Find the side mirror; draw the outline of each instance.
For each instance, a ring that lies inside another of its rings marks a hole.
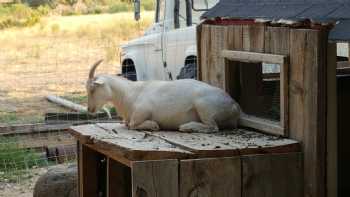
[[[137,22],[140,18],[140,6],[141,8],[140,0],[134,0],[134,18]]]
[[[196,11],[207,11],[215,5],[219,0],[193,0],[191,1],[192,3],[192,9]]]

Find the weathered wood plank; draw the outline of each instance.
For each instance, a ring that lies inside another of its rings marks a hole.
[[[243,25],[243,38],[242,36],[243,42],[243,49],[244,51],[257,52],[264,52],[265,38],[264,40],[266,26],[262,24],[258,24],[256,25]]]
[[[198,196],[205,197],[203,196],[212,197],[241,197],[241,161],[239,157],[235,157],[231,158],[215,158],[211,159],[189,160],[184,160],[180,162],[180,197]]]
[[[229,93],[234,99],[239,100],[240,84],[239,77],[240,73],[239,69],[238,62],[230,61],[226,59],[225,60],[225,91]],[[243,35],[243,29],[241,25],[231,25],[233,26],[228,26],[226,29],[227,32],[225,34],[227,37],[226,41],[227,43],[227,49],[230,50],[235,50],[239,51],[242,50],[243,46],[242,33]]]
[[[199,24],[196,28],[196,36],[197,52],[197,64],[196,62],[197,68],[197,80],[202,80],[202,74],[201,76],[202,66],[202,58],[203,60],[202,53],[202,28],[203,24]]]
[[[305,195],[311,197],[321,197],[325,196],[326,164],[326,136],[326,77],[325,66],[326,62],[327,36],[321,30],[291,29],[290,36],[290,67],[289,76],[290,80],[289,99],[289,127],[290,137],[302,141],[305,159],[304,161],[305,173],[304,177],[305,183]]]
[[[90,140],[86,145],[126,165],[130,166],[130,161],[143,160],[168,159],[200,158],[207,157],[232,156],[243,154],[271,153],[278,152],[292,152],[299,151],[299,143],[293,140],[285,139],[278,137],[241,129],[210,134],[200,133],[184,133],[171,131],[149,132],[140,132],[126,129],[123,125],[119,124],[103,123],[104,124],[89,125],[87,130],[84,126],[76,127],[75,132],[80,133]],[[95,132],[86,134],[85,130],[89,132],[93,131]]]
[[[337,136],[338,138],[337,125],[337,81],[336,77],[337,73],[336,74],[337,64],[336,60],[337,52],[336,43],[328,43],[327,54],[327,197],[334,197],[338,196],[337,189],[338,191],[338,155],[338,141]]]
[[[130,197],[131,195],[131,169],[128,167],[124,165],[109,158],[108,157],[107,164],[107,197]]]
[[[264,197],[296,197],[303,196],[303,172],[302,153],[286,153],[288,154],[264,155],[241,156],[242,164],[242,197],[257,197],[255,196]]]
[[[264,132],[272,134],[277,135],[285,136],[285,129],[277,122],[255,117],[253,116],[246,115],[241,117],[239,121],[239,125],[245,127],[253,128]]]
[[[27,148],[38,149],[42,149],[45,147],[52,147],[64,145],[71,145],[76,143],[76,140],[68,133],[64,131],[54,131],[50,132],[39,133],[29,134],[31,133],[25,134],[19,134],[15,135],[15,137],[18,148]]]
[[[272,27],[268,26],[267,28],[266,26],[265,37],[265,53],[268,53],[282,55],[288,56],[289,54],[290,43],[289,45],[290,38],[290,28],[288,27]]]
[[[265,63],[280,64],[284,64],[286,56],[282,55],[269,54],[265,53],[260,53],[243,51],[227,50],[222,50],[221,55],[221,57],[226,58],[233,61],[245,62],[250,63],[259,63],[263,62]]]
[[[210,56],[211,63],[210,61],[209,68],[210,84],[217,87],[224,89],[225,81],[224,83],[225,77],[225,63],[224,59],[220,57],[221,50],[225,49],[227,47],[227,43],[225,42],[223,38],[225,37],[225,28],[227,27],[221,26],[211,26],[211,38],[210,36],[211,41]]]
[[[179,190],[178,181],[178,160],[164,160],[160,161],[148,161],[132,162],[132,197],[178,197]]]
[[[300,150],[299,143],[293,140],[285,139],[278,137],[251,131],[243,130],[239,129],[234,131],[229,131],[218,133],[209,134],[193,133],[163,132],[153,132],[152,135],[162,138],[168,142],[190,151],[197,157],[209,157],[230,156],[234,156],[242,154],[274,153],[275,152],[294,152]]]
[[[125,164],[125,159],[132,161],[137,160],[153,160],[158,159],[181,158],[185,158],[190,157],[191,153],[175,146],[157,137],[141,132],[127,129],[124,125],[116,123],[117,124],[109,124],[88,125],[84,125],[71,127],[70,132],[75,136],[83,143],[88,144],[96,150],[109,155],[113,154],[113,158]]]
[[[201,51],[199,51],[200,57],[200,68],[201,66],[199,77],[200,75],[200,80],[207,82],[209,82],[209,76],[208,67],[210,64],[209,48],[211,41],[209,38],[210,38],[210,26],[206,25],[202,25],[201,28],[202,33],[201,36],[201,41],[200,39],[201,44],[199,45],[206,47],[201,47]]]

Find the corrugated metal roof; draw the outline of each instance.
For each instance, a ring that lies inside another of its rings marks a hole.
[[[274,20],[285,19],[294,20],[311,19],[315,21],[339,21],[339,24],[332,30],[330,38],[337,40],[345,39],[350,40],[350,0],[289,0],[236,0],[220,0],[220,2],[207,12],[203,14],[202,18],[210,19],[211,18],[221,17],[237,19],[265,19]]]

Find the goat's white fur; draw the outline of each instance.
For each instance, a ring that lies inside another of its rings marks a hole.
[[[91,69],[87,83],[88,99],[88,109],[91,114],[102,108],[107,102],[112,102],[115,106],[118,113],[126,122],[131,129],[148,130],[179,130],[185,132],[214,132],[224,128],[235,128],[240,115],[240,107],[225,91],[202,82],[190,79],[171,81],[140,81],[136,82],[130,81],[121,77],[109,75],[100,75],[94,76],[94,72],[101,61],[97,61]]]

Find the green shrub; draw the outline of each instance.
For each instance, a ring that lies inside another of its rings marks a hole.
[[[155,1],[153,0],[141,0],[141,5],[143,9],[147,11],[151,11],[155,9]]]
[[[88,8],[86,13],[84,14],[99,14],[104,12],[102,8],[99,6],[92,6]]]
[[[71,6],[75,4],[76,2],[77,4],[77,0],[58,0],[59,5],[60,4],[69,5]]]
[[[114,13],[125,12],[132,11],[132,4],[123,2],[115,2],[115,3],[109,6],[108,13]]]
[[[36,8],[31,8],[23,4],[11,4],[13,5],[1,6],[0,4],[0,29],[8,28],[13,26],[22,27],[31,26],[39,22],[42,16],[46,15],[49,13],[50,9],[48,5],[44,6],[40,6]]]
[[[58,5],[57,4],[56,0],[23,0],[22,2],[30,6],[30,7],[34,7],[34,8],[42,6],[48,6],[52,8],[54,8]]]

